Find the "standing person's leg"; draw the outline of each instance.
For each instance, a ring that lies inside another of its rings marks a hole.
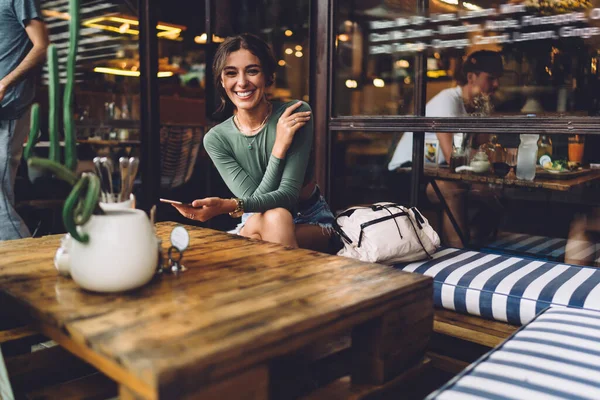
[[[0,240],[9,240],[29,237],[30,233],[25,223],[17,213],[14,207],[14,180],[22,152],[22,145],[27,134],[27,122],[26,115],[19,120],[12,120],[0,121]]]
[[[23,144],[28,136],[30,125],[30,107],[16,122],[15,129],[11,143],[10,161],[11,173],[11,185],[14,189],[14,185],[17,173],[21,160],[23,152]]]

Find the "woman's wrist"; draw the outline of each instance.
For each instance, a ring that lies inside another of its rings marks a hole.
[[[223,199],[223,213],[230,213],[237,209],[237,202],[233,199]]]
[[[272,155],[280,159],[284,159],[286,155],[287,151],[289,147],[287,146],[281,145],[277,143],[277,140],[273,147],[272,151]]]

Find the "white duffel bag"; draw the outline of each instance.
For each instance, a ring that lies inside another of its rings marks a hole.
[[[362,261],[382,263],[390,265],[401,262],[408,262],[427,259],[435,252],[440,245],[440,240],[438,235],[423,216],[415,207],[407,208],[394,203],[381,202],[369,206],[353,207],[344,211],[337,216],[333,225],[340,237],[344,246],[337,254],[343,256],[357,259]]]

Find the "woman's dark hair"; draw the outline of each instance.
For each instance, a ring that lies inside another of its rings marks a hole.
[[[263,73],[266,77],[266,86],[268,87],[274,83],[276,64],[275,58],[269,45],[257,36],[246,33],[227,38],[218,48],[215,54],[213,65],[213,74],[215,87],[220,97],[221,103],[214,114],[229,115],[233,112],[233,104],[227,95],[222,85],[221,74],[226,65],[227,57],[232,53],[241,49],[247,50],[257,57],[260,61]]]

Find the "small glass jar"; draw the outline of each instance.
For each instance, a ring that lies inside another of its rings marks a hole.
[[[487,154],[489,162],[493,164],[496,163],[506,163],[506,150],[499,142],[498,144],[498,139],[496,135],[491,135],[489,142],[485,143],[480,146],[480,150],[484,151]]]

